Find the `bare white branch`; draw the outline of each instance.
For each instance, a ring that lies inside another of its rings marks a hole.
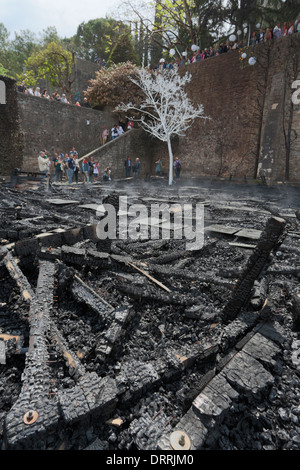
[[[140,88],[145,96],[144,100],[138,107],[131,103],[122,103],[114,110],[123,112],[134,111],[141,114],[140,118],[136,119],[144,130],[160,140],[168,143],[169,157],[169,184],[173,183],[173,157],[171,145],[171,139],[175,136],[184,136],[187,130],[197,118],[208,119],[210,118],[204,115],[204,110],[202,105],[194,106],[184,89],[191,80],[191,74],[180,75],[177,69],[166,70],[162,70],[157,73],[152,73],[146,69],[138,69],[138,79],[130,78],[132,82]]]

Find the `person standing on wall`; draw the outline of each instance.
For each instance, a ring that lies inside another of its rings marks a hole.
[[[95,160],[93,167],[93,181],[96,182],[97,182],[99,175],[99,163],[96,161]]]
[[[134,122],[131,120],[129,120],[127,124],[127,130],[129,130],[134,128]]]
[[[123,135],[124,134],[124,130],[122,126],[119,124],[119,126],[117,126],[117,131],[119,136]]]
[[[104,145],[106,142],[108,138],[109,134],[109,132],[106,126],[104,126],[102,127],[101,140],[101,145]]]
[[[88,175],[89,177],[89,182],[92,183],[93,183],[93,179],[94,165],[95,161],[94,163],[94,157],[91,157],[89,163],[88,161],[89,167]]]
[[[65,153],[63,157],[63,176],[64,180],[67,180],[67,164],[69,157],[68,153]]]
[[[111,135],[113,140],[119,136],[118,129],[117,125],[116,125],[112,128],[111,133]]]

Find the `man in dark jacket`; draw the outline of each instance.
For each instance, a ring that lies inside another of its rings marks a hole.
[[[66,164],[68,179],[69,184],[72,184],[73,180],[73,177],[76,166],[73,153],[70,153]]]
[[[131,163],[131,159],[128,155],[127,160],[125,160],[124,167],[125,165],[126,178],[130,177],[131,175],[131,167],[132,167]]]

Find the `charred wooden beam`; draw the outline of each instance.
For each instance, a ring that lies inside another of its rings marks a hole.
[[[280,245],[282,236],[283,236],[286,223],[282,218],[272,217],[267,222],[266,226],[261,235],[256,247],[248,260],[246,267],[237,283],[232,295],[223,310],[223,316],[225,322],[233,320],[244,307],[246,306],[250,299],[253,286],[255,281],[259,276],[265,266],[272,251]]]
[[[76,275],[75,274],[73,283],[71,289],[72,294],[77,301],[84,303],[91,308],[98,314],[102,316],[104,320],[114,311],[114,307],[113,307],[107,302],[98,294]]]
[[[40,260],[40,269],[38,278],[36,291],[31,303],[30,316],[30,331],[29,352],[33,352],[38,338],[44,339],[48,328],[50,324],[50,311],[53,305],[54,283],[55,263],[45,260]]]
[[[94,347],[98,362],[104,362],[112,352],[117,344],[119,343],[122,334],[127,324],[131,319],[134,314],[134,310],[130,308],[121,306],[115,309],[113,313],[110,317],[109,321],[104,331],[99,333],[96,338]]]
[[[23,445],[26,449],[26,441],[30,442],[30,436],[35,435],[39,435],[39,441],[44,436],[46,431],[45,424],[51,426],[57,421],[58,417],[57,405],[49,400],[51,371],[48,366],[49,359],[47,333],[50,323],[50,312],[53,299],[53,292],[55,265],[51,262],[43,260],[40,263],[40,271],[36,291],[31,301],[29,321],[30,327],[29,346],[25,360],[25,367],[22,376],[23,385],[19,397],[6,417],[4,428],[5,441],[9,447],[14,448],[15,445]],[[35,417],[34,421],[31,417]]]
[[[155,302],[163,304],[178,305],[186,306],[187,305],[194,305],[197,300],[194,298],[190,298],[183,294],[179,294],[174,292],[166,293],[158,292],[154,292],[149,289],[144,288],[140,288],[131,284],[128,284],[124,282],[120,282],[118,285],[118,289],[124,294],[129,296],[135,299],[140,301],[142,300],[148,302]]]
[[[51,322],[50,331],[50,339],[55,345],[63,356],[70,375],[72,378],[78,379],[83,376],[85,372],[83,367],[79,360],[75,357],[73,353],[69,350],[63,337],[53,322]]]
[[[5,265],[11,277],[11,278],[15,280],[19,288],[20,288],[21,294],[25,302],[29,304],[34,296],[33,290],[29,282],[26,277],[22,272],[12,255],[11,252],[5,249],[6,250],[1,250],[1,254],[3,258],[4,265]]]
[[[164,276],[168,278],[172,277],[187,281],[196,281],[203,282],[220,285],[231,289],[234,287],[235,283],[232,281],[218,277],[217,274],[211,273],[195,273],[190,270],[185,269],[181,269],[170,267],[166,267],[149,264],[147,266],[149,271],[153,274]]]
[[[171,290],[159,281],[155,279],[155,278],[151,276],[145,271],[138,267],[132,263],[128,263],[129,265],[141,273],[149,279],[154,283],[164,290],[170,293],[171,291]]]

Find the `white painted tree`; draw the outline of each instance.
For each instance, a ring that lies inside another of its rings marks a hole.
[[[166,69],[155,72],[151,72],[146,69],[137,69],[137,79],[131,77],[130,80],[140,88],[145,96],[144,100],[138,106],[131,102],[127,104],[122,103],[116,107],[115,111],[121,111],[126,113],[129,111],[138,113],[140,117],[136,118],[132,116],[127,117],[138,122],[144,130],[160,140],[167,143],[169,156],[169,185],[173,184],[173,154],[171,140],[174,136],[185,136],[187,130],[193,123],[196,118],[209,118],[204,113],[202,104],[194,107],[192,103],[184,89],[186,84],[191,81],[191,74],[180,75],[177,69]]]

